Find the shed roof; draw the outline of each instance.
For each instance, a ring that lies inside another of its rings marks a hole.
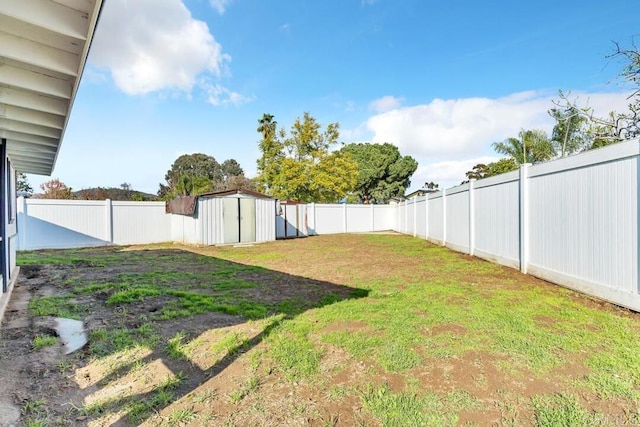
[[[82,74],[102,5],[103,0],[0,0],[0,138],[7,140],[7,154],[17,171],[37,174],[50,175],[53,169]]]

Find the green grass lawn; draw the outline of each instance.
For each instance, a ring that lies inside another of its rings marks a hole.
[[[338,235],[276,242],[248,247],[185,248],[173,245],[157,246],[20,253],[18,262],[23,265],[60,265],[66,273],[58,285],[58,294],[33,297],[30,306],[33,316],[63,315],[86,320],[98,311],[113,314],[113,325],[90,330],[89,353],[74,360],[75,376],[101,373],[97,384],[104,390],[137,383],[140,391],[114,401],[113,395],[88,395],[78,413],[97,423],[118,418],[129,424],[200,425],[273,425],[280,424],[416,426],[447,425],[530,425],[551,426],[640,424],[640,316],[503,267],[462,255],[419,239],[396,235]],[[213,312],[234,316],[234,323],[209,327],[206,320]],[[155,383],[147,377],[149,372],[157,372]],[[158,361],[170,371],[161,374]]]

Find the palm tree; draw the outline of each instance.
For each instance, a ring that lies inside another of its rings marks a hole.
[[[275,135],[276,130],[277,122],[273,120],[275,115],[264,113],[261,119],[258,120],[259,126],[257,129],[258,132],[262,134],[264,141]]]
[[[540,130],[523,130],[519,132],[518,138],[508,138],[501,142],[496,142],[491,145],[497,153],[509,156],[519,165],[526,163],[540,163],[552,159],[556,154],[554,147],[544,131]]]

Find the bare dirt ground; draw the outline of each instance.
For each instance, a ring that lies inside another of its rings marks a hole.
[[[376,359],[365,355],[356,357],[342,348],[312,337],[313,344],[324,349],[312,381],[289,376],[286,370],[268,358],[270,334],[284,319],[271,317],[274,312],[291,319],[304,313],[310,330],[317,321],[314,310],[332,302],[367,297],[358,290],[359,279],[391,281],[393,292],[401,292],[416,278],[413,272],[425,262],[419,258],[362,246],[366,241],[356,235],[273,243],[259,248],[225,253],[231,260],[208,261],[221,253],[215,248],[158,247],[151,251],[140,248],[99,248],[63,253],[71,262],[50,264],[43,253],[43,263],[23,266],[0,332],[0,424],[36,426],[221,425],[392,425],[365,409],[362,396],[367,387],[388,386],[392,391],[416,390],[448,396],[462,390],[476,402],[460,406],[454,425],[539,425],[528,402],[531,397],[576,391],[571,384],[589,374],[581,355],[541,376],[503,368],[511,361],[503,354],[471,349],[459,355],[434,358],[428,351],[416,349],[423,363],[397,372],[382,368]],[[234,308],[165,318],[177,296],[151,293],[131,304],[110,304],[114,291],[106,286],[117,279],[123,281],[147,280],[174,290],[192,290],[224,300],[228,307],[240,307],[237,315]],[[51,316],[35,316],[29,312],[29,300],[64,295],[70,312],[80,316],[91,339],[84,349],[65,356],[60,343],[34,350],[35,336],[54,335]],[[536,287],[542,296],[556,291],[556,287],[506,268],[495,267],[473,278],[472,284],[514,290]],[[579,389],[581,401],[592,411],[608,414],[599,425],[633,424],[633,399],[600,399],[594,391]],[[361,320],[328,324],[314,333],[319,337],[337,332],[375,336],[378,332]],[[640,322],[639,315],[572,292],[566,297],[584,306]],[[464,337],[470,334],[464,326],[451,323],[424,328],[425,337]],[[243,300],[268,310],[253,316],[255,307],[239,306]],[[483,262],[456,253],[456,263]],[[209,284],[229,285],[228,278],[242,285],[230,290]],[[419,280],[429,280],[441,273],[424,271]],[[551,327],[556,320],[543,317],[535,320]],[[416,310],[415,316],[427,315]]]

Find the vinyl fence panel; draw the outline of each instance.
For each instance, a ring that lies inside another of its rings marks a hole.
[[[117,245],[138,244],[165,242],[171,240],[171,219],[165,212],[165,202],[143,202],[113,201],[111,206],[112,212],[112,242]]]
[[[444,201],[443,192],[436,192],[428,195],[428,218],[427,222],[428,226],[428,239],[440,244],[443,244],[444,234]]]
[[[465,252],[469,252],[470,235],[469,234],[470,213],[469,196],[469,184],[466,184],[447,190],[446,207],[446,219],[445,223],[446,231],[446,245],[458,251]]]
[[[18,204],[19,250],[26,250],[56,248],[73,248],[108,245],[112,238],[112,228],[109,219],[111,208],[110,204],[103,201],[28,199],[20,198]]]
[[[623,299],[629,302],[639,303],[638,288],[638,150],[637,142],[635,146],[620,144],[555,163],[552,168],[545,164],[531,167],[529,172],[530,216],[529,222],[530,240],[528,265],[530,273],[554,281],[561,281],[580,290],[611,300]]]
[[[515,171],[486,179],[477,181],[474,188],[475,218],[474,254],[482,258],[515,268],[519,268],[520,235],[519,206],[519,172]]]

